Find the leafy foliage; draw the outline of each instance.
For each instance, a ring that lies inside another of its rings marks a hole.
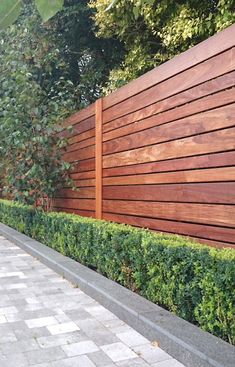
[[[110,71],[121,63],[124,57],[124,52],[123,45],[114,37],[108,39],[96,36],[97,29],[93,19],[94,11],[88,6],[89,0],[66,0],[64,6],[63,12],[60,13],[50,21],[50,29],[59,36],[56,45],[63,53],[64,59],[69,68],[69,77],[77,87],[80,108],[83,107],[95,101],[102,93],[102,91],[108,80]]]
[[[179,1],[171,0],[119,0],[115,1],[107,0],[91,0],[90,6],[96,11],[95,17],[96,23],[99,28],[98,35],[106,38],[116,37],[124,43],[126,51],[125,61],[118,67],[112,70],[109,83],[106,89],[106,93],[115,89],[121,85],[141,75],[152,68],[156,66],[202,41],[215,33],[220,31],[234,23],[235,19],[235,0],[204,0],[200,1],[190,0]]]
[[[25,2],[24,0],[1,0],[0,5],[0,29],[3,29],[14,23],[18,18],[21,12],[23,6]],[[40,14],[44,22],[54,16],[58,11],[62,10],[63,6],[64,0],[35,0],[35,3]]]
[[[168,309],[181,317],[198,325],[202,328],[231,343],[235,343],[235,325],[234,321],[235,297],[234,291],[235,271],[235,252],[231,249],[214,249],[207,246],[197,244],[183,237],[173,235],[161,234],[135,228],[125,225],[91,219],[63,213],[45,213],[23,205],[0,200],[0,221],[42,242],[68,256],[86,265],[96,268],[99,272],[129,288],[138,292],[152,301]]]
[[[0,4],[0,12],[1,16],[0,21],[0,29],[6,28],[8,25],[13,23],[17,19],[20,14],[21,10],[21,1],[19,0],[2,0]]]
[[[0,97],[0,170],[3,178],[4,193],[13,199],[28,203],[39,203],[39,200],[45,200],[52,197],[54,193],[64,182],[69,180],[67,172],[71,165],[61,160],[61,149],[65,144],[65,140],[58,137],[57,133],[59,128],[57,123],[77,108],[76,89],[71,81],[66,78],[66,65],[58,50],[54,47],[51,33],[41,26],[40,20],[33,8],[27,6],[17,25],[8,28],[6,32],[2,32],[0,47],[0,82],[1,86]]]

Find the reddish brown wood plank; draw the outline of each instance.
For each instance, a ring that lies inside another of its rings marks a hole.
[[[169,123],[160,126],[156,126],[146,130],[136,133],[131,133],[127,136],[122,137],[103,143],[103,149],[104,155],[111,154],[117,152],[123,151],[167,141],[179,139],[183,137],[191,136],[223,128],[235,126],[235,103],[231,104],[232,105],[225,106],[192,116]]]
[[[117,153],[106,156],[103,157],[103,166],[104,168],[128,165],[139,163],[142,163],[182,157],[226,151],[235,149],[235,128],[231,128],[218,131],[207,133],[193,137],[185,138],[169,142],[132,150],[125,152]]]
[[[69,162],[74,162],[91,158],[95,156],[95,145],[88,147],[76,150],[77,151],[67,152],[69,153],[64,153],[63,158],[65,160]]]
[[[160,100],[181,92],[189,88],[234,70],[235,68],[235,49],[233,48],[206,61],[198,65],[191,69],[183,71],[183,72],[153,87],[110,108],[104,112],[104,122],[107,122],[152,104]]]
[[[103,131],[106,132],[129,124],[137,121],[145,119],[150,116],[160,113],[185,104],[191,103],[196,100],[219,92],[234,86],[235,84],[235,70],[233,72],[226,74],[215,79],[211,80],[182,92],[150,105],[130,114],[125,115],[110,122],[105,124],[103,127]],[[201,105],[201,110],[204,110],[206,108]],[[188,115],[187,109],[185,114]],[[209,101],[204,98],[204,101]],[[191,104],[186,106],[191,107]]]
[[[103,186],[112,185],[142,185],[155,184],[178,183],[186,183],[209,182],[216,182],[231,181],[235,181],[235,167],[223,167],[221,168],[215,168],[194,170],[180,171],[173,172],[145,174],[141,175],[126,176],[103,178]]]
[[[66,208],[84,210],[89,210],[94,211],[95,209],[95,200],[91,199],[80,199],[82,198],[77,199],[69,198],[70,199],[64,198],[55,198],[53,201],[55,207]]]
[[[198,64],[234,46],[234,39],[235,25],[232,26],[219,33],[179,55],[170,60],[147,73],[111,94],[104,99],[104,109],[105,109],[118,103],[125,99],[134,95],[181,72]]]
[[[103,177],[109,177],[127,175],[131,175],[148,173],[148,174],[174,171],[191,169],[208,168],[228,166],[235,166],[235,150],[230,152],[220,153],[191,157],[175,159],[164,161],[131,165],[122,167],[107,168],[103,170]]]
[[[93,170],[94,171],[90,171],[82,172],[74,173],[70,174],[70,177],[74,180],[82,180],[84,179],[95,178],[95,171]]]
[[[101,220],[102,216],[102,153],[102,139],[103,109],[102,111],[103,105],[103,101],[101,97],[100,99],[96,101],[96,140],[95,151],[96,167],[95,171],[96,183],[96,195],[95,193],[96,201],[96,218]]]
[[[137,216],[171,220],[215,225],[235,228],[235,206],[229,205],[202,204],[180,203],[170,203],[133,201],[103,200],[103,208],[104,212],[132,215]]]
[[[208,110],[231,103],[235,101],[235,88],[212,95],[177,108],[150,117],[144,120],[138,121],[133,124],[131,124],[119,128],[104,134],[103,142],[109,140],[134,133],[143,130],[153,127],[172,122],[190,116],[192,119],[194,114],[198,114],[204,110]]]
[[[95,129],[90,129],[92,130],[85,131],[85,132],[78,135],[76,135],[68,139],[68,143],[69,145],[83,141],[89,139],[93,137],[95,137]]]
[[[63,212],[70,213],[78,215],[85,217],[93,217],[94,219],[95,215],[95,212],[93,211],[82,210],[66,208],[60,208],[56,207],[52,209],[58,211]]]
[[[84,179],[82,180],[74,180],[74,182],[75,186],[79,188],[84,187],[91,187],[95,186],[95,179]]]
[[[66,152],[70,152],[75,151],[79,149],[85,148],[86,147],[91,146],[95,144],[95,138],[93,137],[88,139],[87,139],[77,143],[71,144],[66,147]]]
[[[72,115],[64,121],[64,122],[63,126],[66,127],[71,126],[80,122],[90,117],[95,114],[95,105],[94,103],[92,104],[86,108]]]
[[[91,159],[83,160],[73,164],[73,169],[70,171],[71,173],[84,172],[92,170],[95,170],[95,159],[93,158]]]
[[[196,239],[195,237],[195,240],[199,243],[213,247],[220,248],[230,248],[235,249],[235,245],[230,244],[230,243],[225,242],[211,241],[213,240],[203,239]]]
[[[95,197],[95,188],[93,187],[87,187],[83,188],[79,188],[78,190],[67,189],[63,189],[59,190],[56,194],[56,198],[64,198],[68,199],[72,198],[77,199],[81,198],[82,199],[94,199]]]
[[[103,190],[103,200],[107,199],[132,200],[151,201],[174,202],[187,202],[210,203],[231,204],[235,204],[235,182],[228,182],[224,183],[220,182],[221,183],[203,183],[193,184],[151,185],[105,186]]]
[[[235,242],[235,228],[225,228],[189,223],[169,221],[159,219],[145,218],[140,217],[123,215],[108,213],[104,213],[103,216],[104,219],[120,223],[124,223],[139,227],[147,228],[152,230],[178,234],[195,237],[224,242],[233,243]]]

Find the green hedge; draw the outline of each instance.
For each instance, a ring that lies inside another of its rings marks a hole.
[[[234,311],[235,251],[230,249],[215,249],[207,246],[199,245],[183,237],[156,233],[119,224],[91,219],[64,213],[45,213],[26,206],[0,199],[0,221],[76,260],[95,269],[109,278],[118,282],[191,322],[198,325],[203,329],[231,343],[235,343],[235,334]]]

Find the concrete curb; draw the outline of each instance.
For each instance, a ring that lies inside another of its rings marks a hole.
[[[161,348],[188,367],[234,367],[235,355],[235,348],[231,345],[191,324],[114,282],[94,271],[42,244],[19,232],[5,225],[0,223],[0,233],[5,237],[14,243],[71,282],[78,286],[78,287],[143,335],[152,341],[156,340]]]

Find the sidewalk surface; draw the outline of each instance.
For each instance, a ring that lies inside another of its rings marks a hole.
[[[185,367],[158,347],[156,342],[152,344],[145,338],[87,295],[28,254],[4,238],[0,236],[0,367],[24,367],[28,366],[41,367],[146,367]]]

